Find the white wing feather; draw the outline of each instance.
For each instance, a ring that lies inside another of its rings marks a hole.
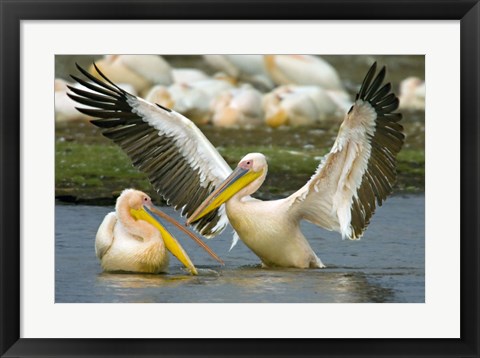
[[[71,86],[69,95],[72,99],[91,108],[76,108],[81,112],[97,118],[91,122],[102,129],[102,134],[115,142],[128,154],[135,167],[146,173],[154,188],[176,209],[181,209],[183,215],[188,217],[196,208],[232,171],[229,166],[199,129],[190,120],[178,113],[158,105],[155,105],[128,93],[114,84],[97,69],[105,81],[99,80],[78,66],[77,67],[89,81],[72,76],[78,82],[90,90],[88,92]],[[195,223],[193,227],[205,236],[211,237],[221,232],[228,223],[224,205],[217,210]]]
[[[391,191],[396,178],[396,156],[401,148],[404,138],[402,126],[397,123],[402,115],[393,112],[398,106],[398,99],[390,91],[390,83],[381,87],[385,74],[384,67],[373,80],[376,68],[375,63],[365,78],[356,100],[341,126],[335,142],[331,150],[323,159],[312,178],[299,190],[287,198],[291,214],[299,220],[304,219],[329,230],[334,230],[351,239],[357,239],[362,236],[376,208],[376,204],[380,205]]]
[[[342,125],[336,140],[329,154],[323,159],[316,172],[305,186],[291,196],[293,209],[305,219],[326,229],[338,231],[344,236],[351,237],[351,231],[349,227],[351,219],[350,211],[353,198],[356,194],[356,189],[360,186],[363,175],[367,168],[371,147],[368,139],[368,135],[372,136],[375,130],[375,112],[369,104],[358,101],[355,106]]]

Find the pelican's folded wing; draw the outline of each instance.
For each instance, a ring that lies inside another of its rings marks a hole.
[[[232,171],[226,162],[199,129],[190,120],[178,113],[159,105],[155,105],[128,93],[120,88],[103,75],[95,65],[95,68],[105,81],[99,80],[77,65],[78,69],[88,80],[73,76],[72,78],[87,88],[88,92],[71,86],[69,96],[74,100],[91,108],[77,108],[80,112],[99,119],[90,121],[102,129],[102,133],[121,147],[131,159],[134,166],[146,174],[156,191],[166,199],[168,204],[177,209],[181,208],[182,215],[188,217],[196,208]],[[195,223],[194,228],[204,236],[211,237],[222,231],[228,222],[223,206]]]
[[[107,214],[99,227],[96,235],[95,246],[95,250],[97,258],[101,260],[106,253],[110,248],[114,240],[114,229],[117,222],[116,212],[111,212]]]
[[[404,141],[403,128],[399,123],[402,114],[393,113],[398,107],[398,98],[391,92],[391,84],[382,85],[385,75],[384,66],[375,78],[376,63],[370,69],[363,82],[354,104],[344,119],[335,142],[331,150],[324,158],[315,173],[306,185],[288,198],[292,214],[299,219],[305,219],[324,228],[340,232],[342,236],[352,239],[360,238],[369,223],[377,204],[381,205],[391,191],[396,178],[396,156],[400,150]]]

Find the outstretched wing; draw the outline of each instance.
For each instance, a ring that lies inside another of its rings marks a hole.
[[[392,113],[398,108],[399,100],[391,91],[390,83],[382,85],[385,75],[385,66],[381,69],[375,78],[376,63],[374,63],[368,72],[362,84],[354,104],[344,119],[335,142],[330,152],[324,158],[314,174],[307,184],[288,198],[292,214],[298,219],[305,219],[326,229],[338,231],[345,237],[356,240],[362,236],[376,208],[376,204],[380,205],[392,191],[392,187],[396,179],[396,156],[400,150],[404,140],[403,127],[398,123],[402,117],[400,113]]]
[[[181,209],[181,214],[188,217],[196,208],[232,171],[229,166],[195,124],[180,114],[164,107],[150,103],[123,90],[112,82],[95,66],[96,70],[105,81],[99,80],[77,65],[78,69],[87,79],[71,76],[76,81],[88,89],[88,91],[69,86],[70,98],[90,108],[77,108],[80,112],[96,118],[92,123],[102,129],[102,134],[116,143],[127,153],[135,167],[146,174],[156,191],[171,205],[176,209]],[[194,228],[204,236],[211,237],[221,232],[228,222],[223,205],[211,214],[195,223]]]

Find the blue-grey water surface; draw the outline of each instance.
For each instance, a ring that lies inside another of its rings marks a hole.
[[[57,303],[147,302],[289,302],[293,303],[306,302],[424,302],[425,296],[425,265],[424,195],[391,196],[377,211],[363,238],[357,241],[342,240],[340,234],[326,231],[308,223],[302,224],[303,231],[315,252],[328,268],[307,270],[293,269],[265,269],[260,267],[259,260],[241,241],[229,252],[232,239],[232,231],[230,226],[219,236],[206,242],[225,262],[225,266],[220,265],[190,239],[167,223],[166,227],[178,238],[199,270],[199,276],[190,276],[172,255],[169,273],[156,275],[103,273],[100,265],[95,256],[94,243],[96,231],[103,218],[113,207],[106,207],[56,204],[55,286],[55,299]],[[183,224],[184,221],[172,208],[160,208]]]

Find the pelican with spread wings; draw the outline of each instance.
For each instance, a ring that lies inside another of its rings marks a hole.
[[[391,191],[396,178],[396,157],[404,141],[403,129],[399,122],[402,114],[395,113],[399,103],[389,83],[384,84],[385,66],[377,73],[377,66],[375,62],[365,77],[353,105],[345,116],[332,149],[323,159],[309,181],[300,189],[288,197],[279,200],[263,201],[251,197],[261,186],[267,176],[267,162],[264,155],[259,153],[248,153],[233,171],[205,136],[189,119],[167,108],[150,103],[123,90],[96,69],[103,81],[77,66],[86,79],[71,76],[88,90],[70,87],[72,99],[89,107],[77,108],[81,113],[97,118],[90,122],[102,129],[102,133],[121,147],[140,171],[146,173],[154,188],[176,209],[180,209],[188,224],[206,237],[212,237],[220,233],[229,222],[240,238],[261,260],[264,266],[275,267],[319,268],[324,266],[300,230],[300,221],[306,220],[328,230],[335,230],[344,237],[354,240],[362,236],[377,206],[382,204]]]

